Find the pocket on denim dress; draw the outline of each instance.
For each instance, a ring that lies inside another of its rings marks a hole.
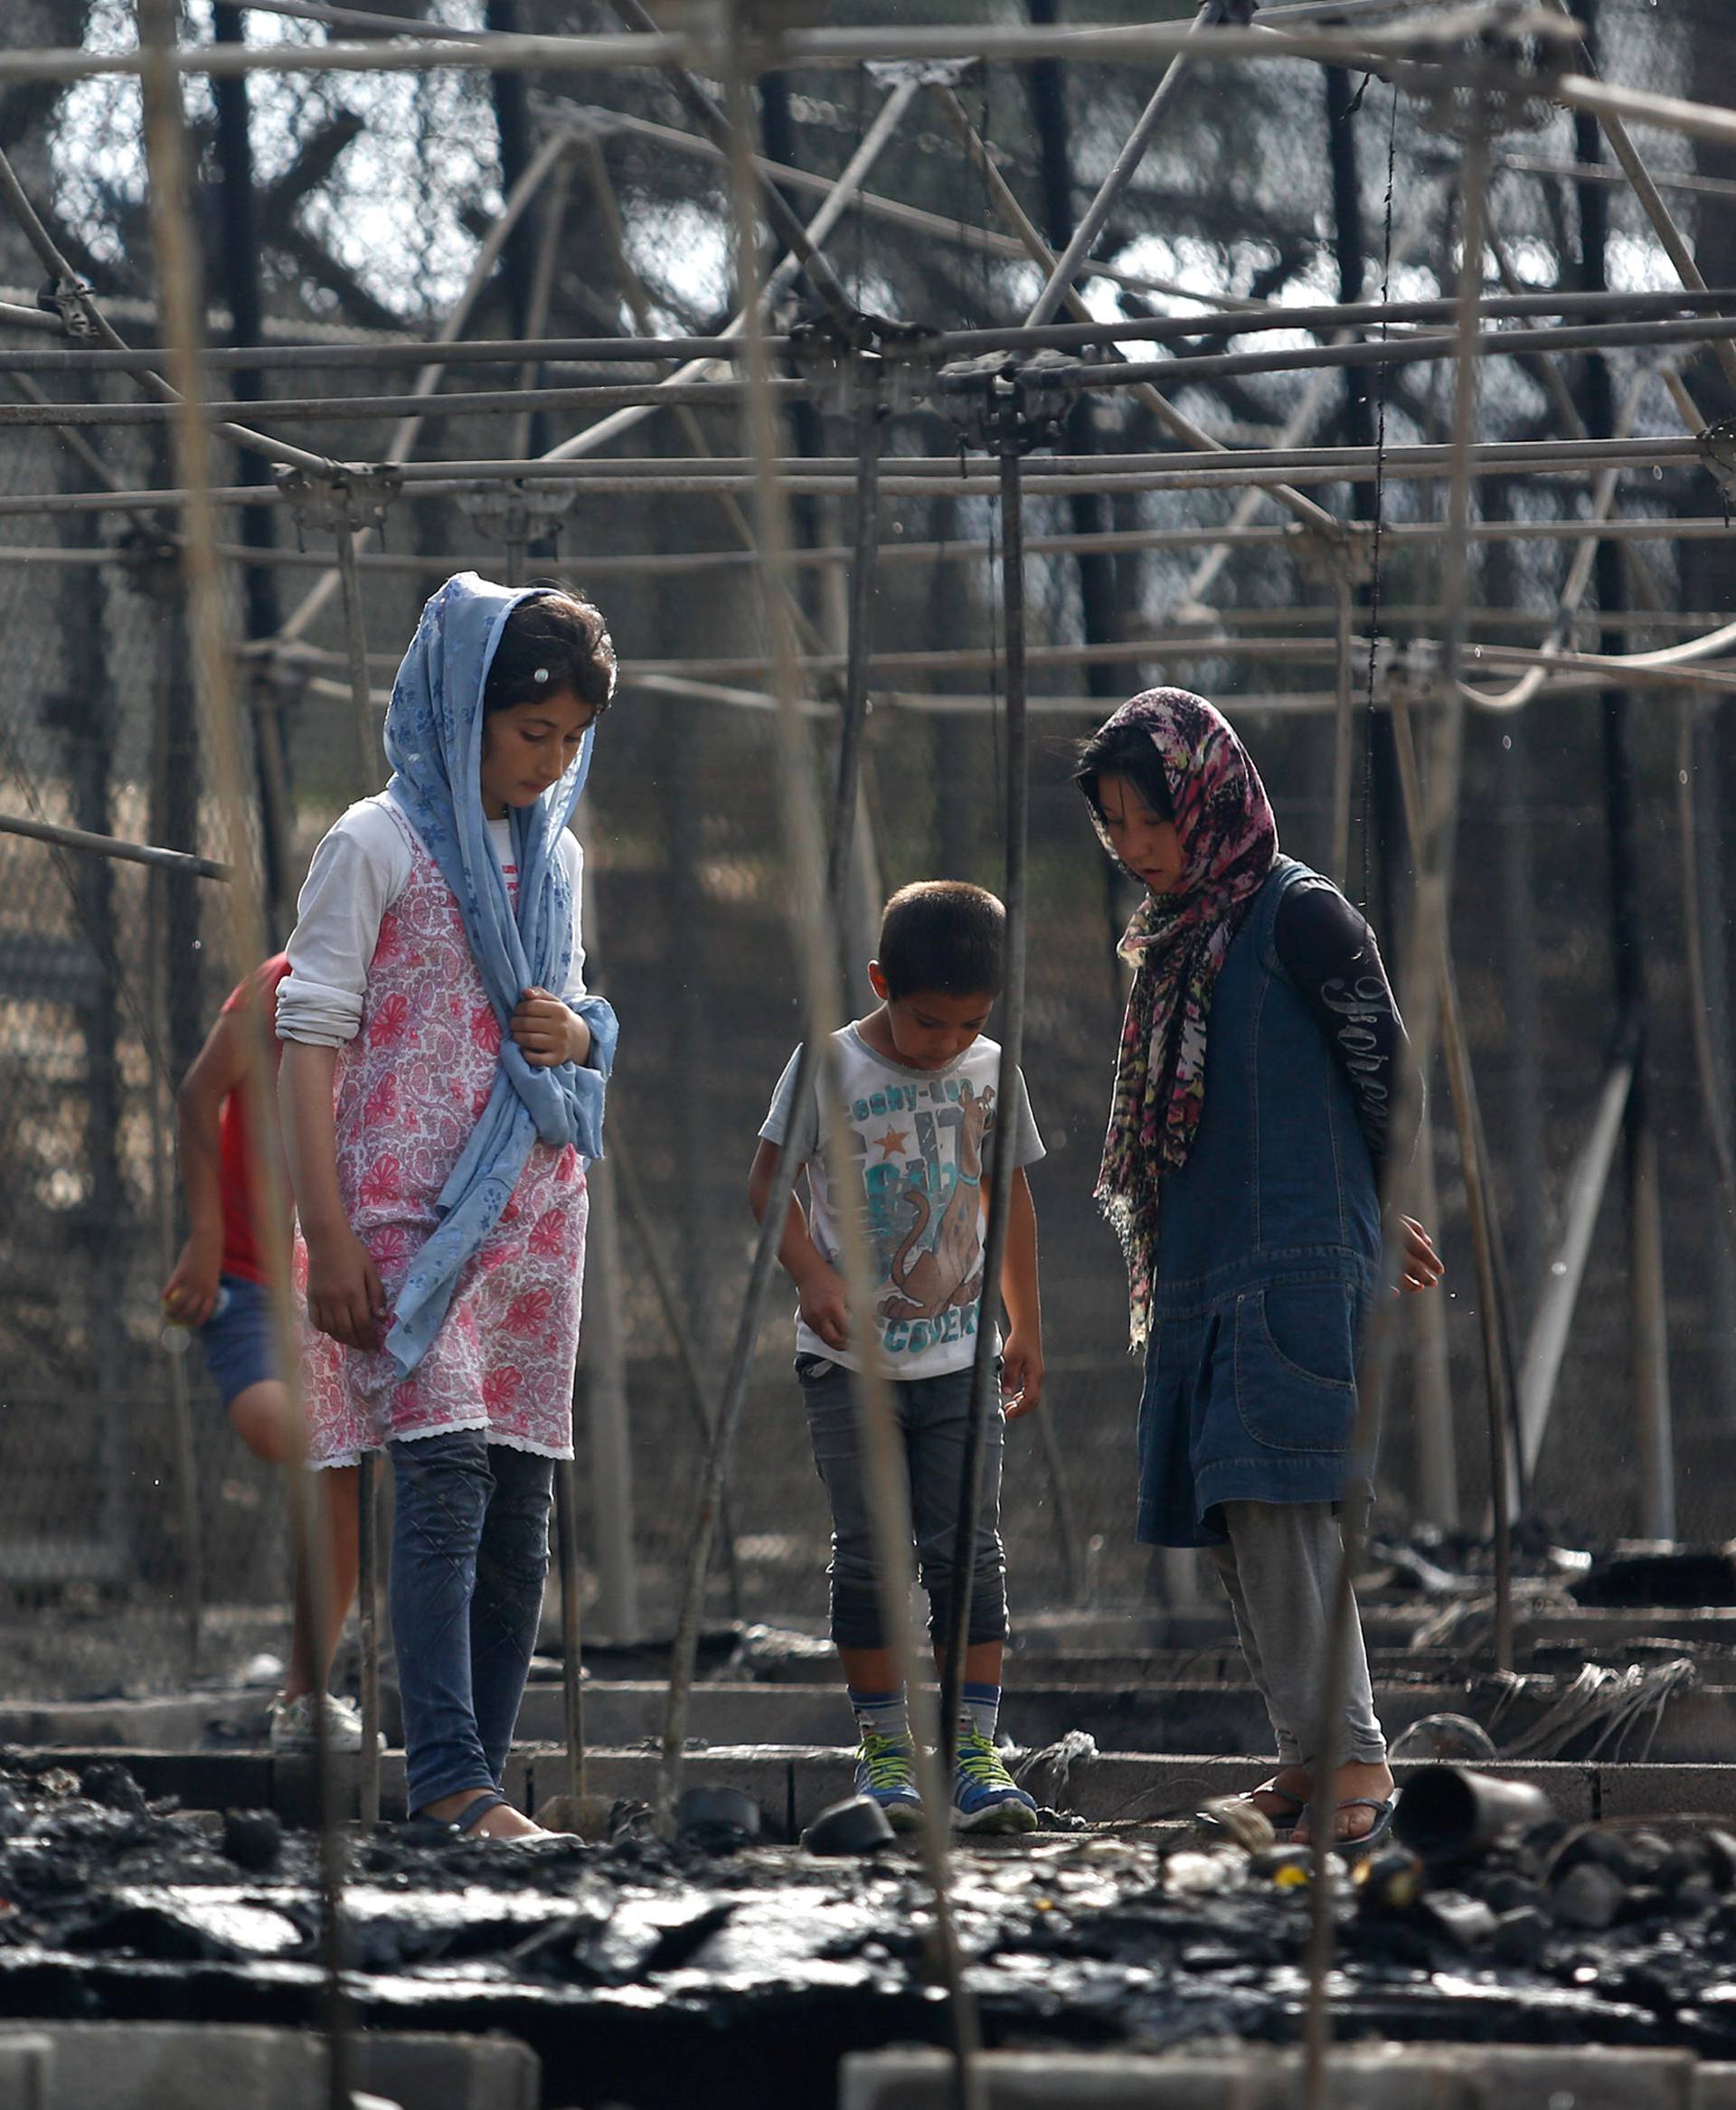
[[[1264,1446],[1294,1451],[1337,1451],[1349,1446],[1355,1413],[1355,1354],[1360,1298],[1346,1283],[1289,1283],[1244,1293],[1236,1299],[1235,1384],[1238,1416],[1250,1437]]]

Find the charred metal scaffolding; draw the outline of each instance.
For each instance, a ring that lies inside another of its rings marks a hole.
[[[326,26],[323,44],[179,42],[167,0],[143,6],[137,53],[0,50],[0,84],[137,73],[144,88],[162,342],[125,343],[0,155],[0,196],[46,275],[38,306],[0,306],[0,429],[53,427],[90,474],[76,487],[0,496],[0,516],[131,523],[126,551],[90,542],[0,547],[0,563],[151,567],[159,589],[184,593],[205,748],[223,828],[213,856],[111,837],[49,815],[27,778],[0,824],[64,859],[115,857],[223,885],[239,959],[262,951],[290,887],[270,709],[241,738],[242,678],[341,697],[350,714],[354,782],[370,788],[392,661],[369,651],[366,582],[484,563],[517,580],[572,495],[678,494],[716,506],[741,545],[711,553],[609,551],[588,566],[598,576],[751,578],[762,596],[764,650],[755,655],[638,660],[627,679],[718,709],[773,711],[805,1034],[805,1076],[841,1016],[838,937],[863,834],[858,774],[870,702],[900,712],[995,714],[1011,962],[1003,1060],[1016,1065],[1024,1019],[1029,723],[1039,713],[1083,719],[1072,678],[1158,659],[1318,669],[1319,688],[1230,699],[1231,712],[1273,708],[1322,718],[1332,751],[1334,871],[1352,861],[1353,801],[1373,747],[1391,755],[1412,871],[1401,1003],[1412,1034],[1404,1092],[1414,1113],[1438,1047],[1445,1059],[1476,1265],[1499,1579],[1495,1653],[1511,1668],[1511,1612],[1505,1556],[1547,1425],[1601,1198],[1625,1144],[1636,1425],[1641,1432],[1641,1512],[1648,1533],[1675,1528],[1657,1154],[1643,1079],[1646,987],[1634,963],[1630,712],[1667,700],[1690,746],[1695,702],[1736,690],[1736,625],[1675,623],[1647,572],[1624,608],[1620,551],[1643,542],[1719,537],[1723,524],[1688,517],[1619,519],[1620,479],[1645,469],[1702,466],[1726,493],[1736,479],[1736,439],[1700,415],[1683,370],[1708,351],[1736,382],[1736,290],[1707,287],[1631,124],[1736,146],[1736,113],[1599,79],[1566,0],[1498,0],[1420,14],[1384,0],[1204,1],[1191,24],[1096,27],[823,28],[802,14],[720,0],[675,20],[617,0],[621,32],[605,37],[452,32],[309,0],[256,9]],[[508,85],[544,70],[657,69],[675,83],[692,130],[642,128],[727,171],[739,313],[714,334],[658,335],[621,250],[635,335],[571,337],[548,332],[550,273],[574,169],[588,168],[601,201],[613,198],[591,128],[556,122],[533,152],[522,141],[463,295],[432,343],[265,343],[257,304],[234,303],[236,343],[213,348],[199,305],[181,83],[195,73],[228,89],[228,155],[241,211],[246,189],[243,82],[258,73],[483,70]],[[1449,907],[1467,713],[1515,713],[1544,696],[1587,697],[1604,715],[1618,983],[1604,1088],[1587,1120],[1563,1226],[1525,1338],[1517,1308],[1454,972]],[[1455,155],[1458,266],[1451,297],[1299,305],[1250,301],[1199,316],[1098,316],[1081,287],[1129,278],[1091,254],[1192,69],[1261,67],[1278,60],[1360,71],[1424,112]],[[1665,291],[1611,293],[1599,247],[1577,288],[1521,289],[1488,201],[1490,161],[1502,135],[1534,126],[1541,111],[1574,112],[1581,165],[1608,147],[1680,282]],[[1050,237],[1026,213],[958,91],[970,68],[1073,60],[1160,70],[1125,149],[1072,228]],[[616,1164],[618,1196],[677,1342],[703,1445],[664,1728],[660,1813],[673,1810],[707,1580],[795,1166],[779,1162],[722,1381],[713,1391],[682,1316],[630,1158]],[[1318,388],[1421,366],[1450,378],[1450,423],[1439,444],[1307,445],[1304,420],[1270,446],[1227,444],[1173,400],[1191,381],[1313,372]],[[1043,288],[1023,320],[982,329],[864,312],[826,253],[846,212],[1022,258]],[[1173,629],[1074,645],[1030,639],[1024,581],[1028,553],[1102,560],[1137,548],[1196,551],[1201,568]],[[835,179],[769,159],[757,136],[756,84],[809,67],[869,66],[882,100]],[[983,647],[903,650],[873,634],[877,567],[998,559],[999,636]],[[1563,541],[1576,547],[1549,636],[1538,648],[1481,636],[1499,612],[1473,607],[1469,553],[1479,543]],[[867,189],[872,170],[920,112],[942,127],[1003,224],[951,223]],[[885,1388],[871,1375],[857,1400],[869,1453],[890,1626],[914,1693],[908,1516]],[[1241,502],[1196,526],[1107,530],[1076,509],[1074,532],[1028,537],[1025,508],[1038,496],[1231,494]],[[1225,551],[1257,544],[1291,558],[1326,598],[1275,612],[1264,629],[1212,614],[1203,598]],[[636,1615],[630,1491],[618,1383],[594,1397],[593,1455],[617,1526],[597,1570],[610,1619]],[[1691,795],[1683,815],[1689,961],[1707,1137],[1735,1221],[1735,1165],[1707,999]],[[1562,411],[1560,438],[1493,442],[1479,436],[1479,388],[1491,362],[1517,361],[1545,384]],[[976,2041],[937,1816],[925,1841],[958,2051],[958,2100],[978,2102]],[[1382,633],[1382,553],[1406,542],[1433,542],[1440,557],[1426,634],[1396,645]],[[562,1475],[559,1560],[567,1624],[568,1729],[575,1792],[584,1785],[578,1670],[580,1559],[571,1475]],[[1076,407],[1131,391],[1168,443],[1145,453],[1078,451]],[[941,545],[886,540],[882,519],[901,501],[982,500],[992,530]],[[1539,477],[1585,491],[1582,516],[1514,522],[1477,511],[1484,480]],[[521,334],[467,338],[469,316],[507,245],[530,241]],[[172,447],[173,481],[130,488],[103,464],[100,434],[162,428]],[[1371,1454],[1398,1342],[1390,1298],[1364,1342],[1356,1458]],[[1309,2100],[1322,2100],[1331,1921],[1326,1884],[1316,1884]],[[980,1334],[959,1547],[972,1543],[981,1434],[993,1402],[992,1329]],[[501,419],[497,456],[419,459],[422,435],[457,417]],[[451,496],[488,550],[416,548],[413,501]],[[855,451],[794,451],[784,419],[797,405],[847,419]],[[262,396],[258,378],[378,371],[373,394]],[[1396,480],[1439,482],[1448,494],[1444,519],[1391,523],[1382,507]],[[849,541],[799,547],[792,503],[831,500],[850,510]],[[683,454],[622,453],[658,410],[673,410],[693,444]],[[957,437],[956,452],[900,452],[899,417],[919,410]],[[838,581],[844,622],[828,635],[804,609],[804,572]],[[372,1732],[375,1550],[363,1535],[363,1702]],[[332,443],[356,421],[397,420],[380,458],[355,459]],[[48,400],[39,377],[67,388],[123,375],[138,401]],[[335,2047],[342,2045],[337,1857],[326,1855]],[[1390,1281],[1412,1167],[1389,1166],[1384,1207]],[[612,1238],[599,1239],[589,1304],[619,1298]],[[996,1280],[1009,1182],[994,1181],[985,1278]],[[269,508],[332,550],[278,548],[259,529]],[[834,783],[816,780],[809,730],[836,722]],[[1618,405],[1604,355],[1637,352],[1648,363]],[[739,419],[737,454],[711,455],[702,413]],[[920,677],[984,674],[986,696],[926,693]],[[1679,435],[1640,434],[1653,391],[1671,403]],[[1353,1504],[1339,1601],[1348,1609],[1362,1524]],[[213,443],[248,464],[246,480],[220,484]],[[311,641],[335,596],[343,649]],[[1598,585],[1599,636],[1582,637],[1581,602]],[[778,319],[804,287],[811,315],[789,328]],[[961,1667],[965,1592],[957,1606],[951,1683]],[[823,201],[806,223],[789,201],[799,186]],[[847,1254],[854,1291],[867,1286],[866,1252]],[[613,369],[665,368],[663,379],[613,378]]]

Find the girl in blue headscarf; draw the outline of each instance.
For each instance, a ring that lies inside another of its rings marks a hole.
[[[571,1457],[571,1390],[580,1323],[588,1161],[600,1154],[604,1089],[618,1031],[610,1006],[585,990],[580,937],[581,851],[567,826],[587,775],[595,722],[614,692],[615,655],[599,612],[560,590],[508,591],[468,573],[451,579],[428,603],[395,682],[384,736],[393,773],[384,792],[352,806],[316,849],[302,894],[278,1013],[284,1127],[298,1212],[297,1277],[306,1295],[301,1358],[312,1465],[339,1466],[382,1447],[392,1458],[396,1502],[390,1595],[404,1719],[410,1811],[492,1838],[536,1833],[500,1788],[536,1630],[547,1564],[552,1459]]]

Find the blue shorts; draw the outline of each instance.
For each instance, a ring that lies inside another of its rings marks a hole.
[[[208,1368],[226,1407],[254,1384],[278,1380],[279,1374],[269,1295],[262,1284],[224,1274],[220,1284],[229,1299],[224,1309],[196,1330]]]

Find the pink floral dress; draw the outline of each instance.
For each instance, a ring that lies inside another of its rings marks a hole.
[[[467,1265],[438,1335],[407,1380],[386,1352],[348,1350],[312,1327],[306,1314],[307,1250],[297,1232],[296,1263],[309,1464],[342,1466],[388,1443],[470,1428],[486,1430],[488,1441],[553,1457],[571,1457],[571,1392],[580,1320],[587,1199],[581,1160],[571,1145],[559,1151],[537,1141],[495,1232]],[[412,862],[410,880],[382,918],[370,968],[358,1033],[340,1050],[335,1074],[336,1167],[347,1217],[377,1267],[388,1304],[436,1222],[435,1202],[490,1097],[502,1031],[475,965],[457,903],[433,861],[406,825]]]

